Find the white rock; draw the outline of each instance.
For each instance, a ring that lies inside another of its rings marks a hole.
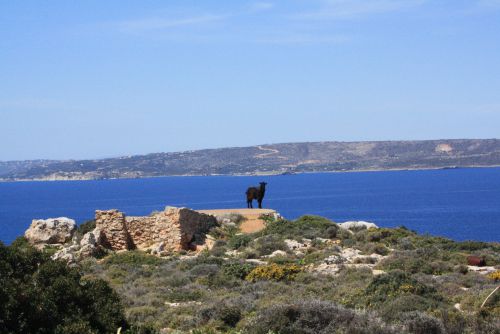
[[[272,253],[264,257],[271,258],[279,256],[285,256],[288,254],[284,251],[280,250],[277,250]]]
[[[323,263],[319,265],[312,268],[312,271],[318,273],[325,275],[332,275],[334,276],[338,274],[343,267],[343,265],[335,264],[329,264]]]
[[[357,249],[351,248],[343,248],[341,252],[341,256],[345,258],[348,262],[352,262],[355,258],[361,257],[365,257],[363,256],[361,256],[361,251]]]
[[[225,252],[225,255],[232,257],[235,257],[239,255],[241,253],[237,250],[229,250]]]
[[[165,249],[165,243],[163,242],[161,242],[152,248],[151,254],[155,255],[157,254],[161,254]]]
[[[318,237],[316,238],[315,239],[315,240],[320,242],[323,243],[332,242],[330,241],[332,240]]]
[[[347,259],[339,255],[331,255],[323,261],[328,265],[337,264],[342,264],[348,261],[347,260]]]
[[[485,275],[496,271],[496,268],[492,266],[481,266],[483,267],[475,266],[467,266],[469,270],[469,271],[473,271],[480,274],[484,274]]]
[[[245,262],[251,263],[257,265],[263,265],[267,264],[267,262],[257,259],[246,259]]]
[[[198,305],[202,305],[202,303],[197,301],[188,301],[186,302],[165,302],[165,306],[166,305],[170,307],[176,307],[187,306]]]
[[[311,240],[309,239],[303,239],[301,243],[295,240],[289,239],[285,239],[284,241],[287,246],[289,250],[293,251],[296,255],[303,255],[306,250],[311,247]]]
[[[80,246],[90,245],[95,246],[100,245],[102,241],[102,232],[99,228],[95,228],[94,230],[83,235],[82,239],[80,241]]]
[[[95,255],[98,248],[101,245],[103,237],[102,231],[99,228],[95,228],[94,230],[83,235],[82,239],[80,241],[80,246],[78,254],[79,258],[83,258]]]
[[[35,245],[46,244],[63,244],[71,239],[76,229],[76,225],[75,220],[64,217],[59,218],[41,219],[35,219],[25,233],[25,237],[30,243]]]
[[[63,260],[69,263],[71,263],[75,262],[75,257],[73,253],[67,248],[63,248],[55,253],[51,258],[54,260]]]
[[[349,221],[342,223],[338,224],[339,227],[343,229],[349,230],[354,229],[360,229],[364,228],[368,229],[373,228],[378,228],[378,226],[376,224],[364,221]]]

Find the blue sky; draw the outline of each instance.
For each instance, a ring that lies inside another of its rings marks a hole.
[[[0,1],[0,160],[94,158],[146,153],[298,141],[466,138],[500,138],[500,0],[363,0],[217,1],[88,1]]]

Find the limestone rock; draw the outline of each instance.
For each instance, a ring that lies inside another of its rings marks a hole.
[[[83,235],[82,239],[80,241],[80,248],[78,252],[79,257],[87,257],[95,255],[102,243],[103,237],[102,231],[98,228],[95,228],[94,230]]]
[[[381,261],[387,257],[375,253],[368,256],[362,255],[360,250],[352,248],[344,248],[340,250],[339,254],[333,254],[323,260],[323,262],[316,266],[312,266],[309,270],[318,273],[328,275],[336,275],[344,268],[366,268],[372,270],[373,275],[379,275],[384,272],[373,268]]]
[[[156,255],[161,256],[165,251],[165,242],[160,242],[151,249],[151,253],[152,255]]]
[[[71,239],[76,229],[76,225],[75,220],[64,217],[59,218],[39,219],[34,219],[25,234],[26,239],[33,245],[56,244],[63,244]]]
[[[349,221],[342,223],[338,224],[339,227],[346,230],[357,230],[362,229],[379,228],[376,224],[364,221]]]
[[[245,262],[257,265],[266,265],[267,263],[267,262],[257,259],[245,259]]]
[[[310,270],[311,271],[324,275],[329,275],[334,276],[338,274],[343,267],[341,266],[343,265],[322,263],[315,267],[311,267]]]
[[[340,255],[331,255],[324,260],[325,264],[330,265],[335,264],[337,265],[342,264],[347,262],[347,259],[344,257]]]
[[[276,257],[280,257],[279,256],[283,257],[287,256],[287,253],[285,251],[279,250],[277,250],[272,253],[264,257],[271,258]]]
[[[491,266],[467,266],[469,271],[472,271],[481,274],[485,275],[496,271],[497,270],[495,267]]]
[[[69,248],[62,248],[62,249],[56,252],[51,258],[54,260],[62,260],[68,262],[68,264],[71,264],[75,262],[75,255],[71,251]]]
[[[307,249],[311,247],[311,243],[312,244],[310,239],[302,239],[302,243],[295,240],[289,239],[285,239],[284,241],[287,246],[289,250],[293,251],[296,255],[303,255]]]

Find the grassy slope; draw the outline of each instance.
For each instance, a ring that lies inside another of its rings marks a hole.
[[[492,279],[466,270],[466,257],[471,254],[485,256],[488,265],[500,267],[500,247],[499,243],[458,242],[431,236],[421,236],[404,228],[367,230],[349,233],[324,218],[307,216],[294,221],[269,221],[265,230],[251,235],[239,235],[234,227],[219,227],[211,233],[218,238],[215,248],[196,257],[173,255],[167,258],[157,258],[141,252],[129,252],[112,255],[100,261],[88,260],[84,265],[87,275],[102,278],[110,282],[124,300],[128,319],[139,326],[138,332],[151,332],[163,328],[170,328],[183,333],[197,328],[198,333],[232,332],[267,333],[270,329],[277,333],[405,333],[497,333],[500,326],[500,293],[490,300],[485,308],[479,309],[482,300],[499,284]],[[357,249],[368,256],[374,252],[386,256],[374,269],[386,271],[382,275],[374,276],[369,268],[342,268],[337,276],[319,274],[309,271],[329,257],[347,248]],[[311,246],[301,254],[296,254],[285,246],[284,239],[302,240],[302,237],[312,239]],[[284,250],[286,255],[273,258],[264,257],[276,250]],[[267,262],[255,270],[256,265],[246,261],[252,258]],[[455,309],[457,302],[462,310]]]

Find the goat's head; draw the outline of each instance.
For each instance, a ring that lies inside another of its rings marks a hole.
[[[260,184],[259,182],[260,186],[264,188],[267,184],[266,182],[260,182]]]

